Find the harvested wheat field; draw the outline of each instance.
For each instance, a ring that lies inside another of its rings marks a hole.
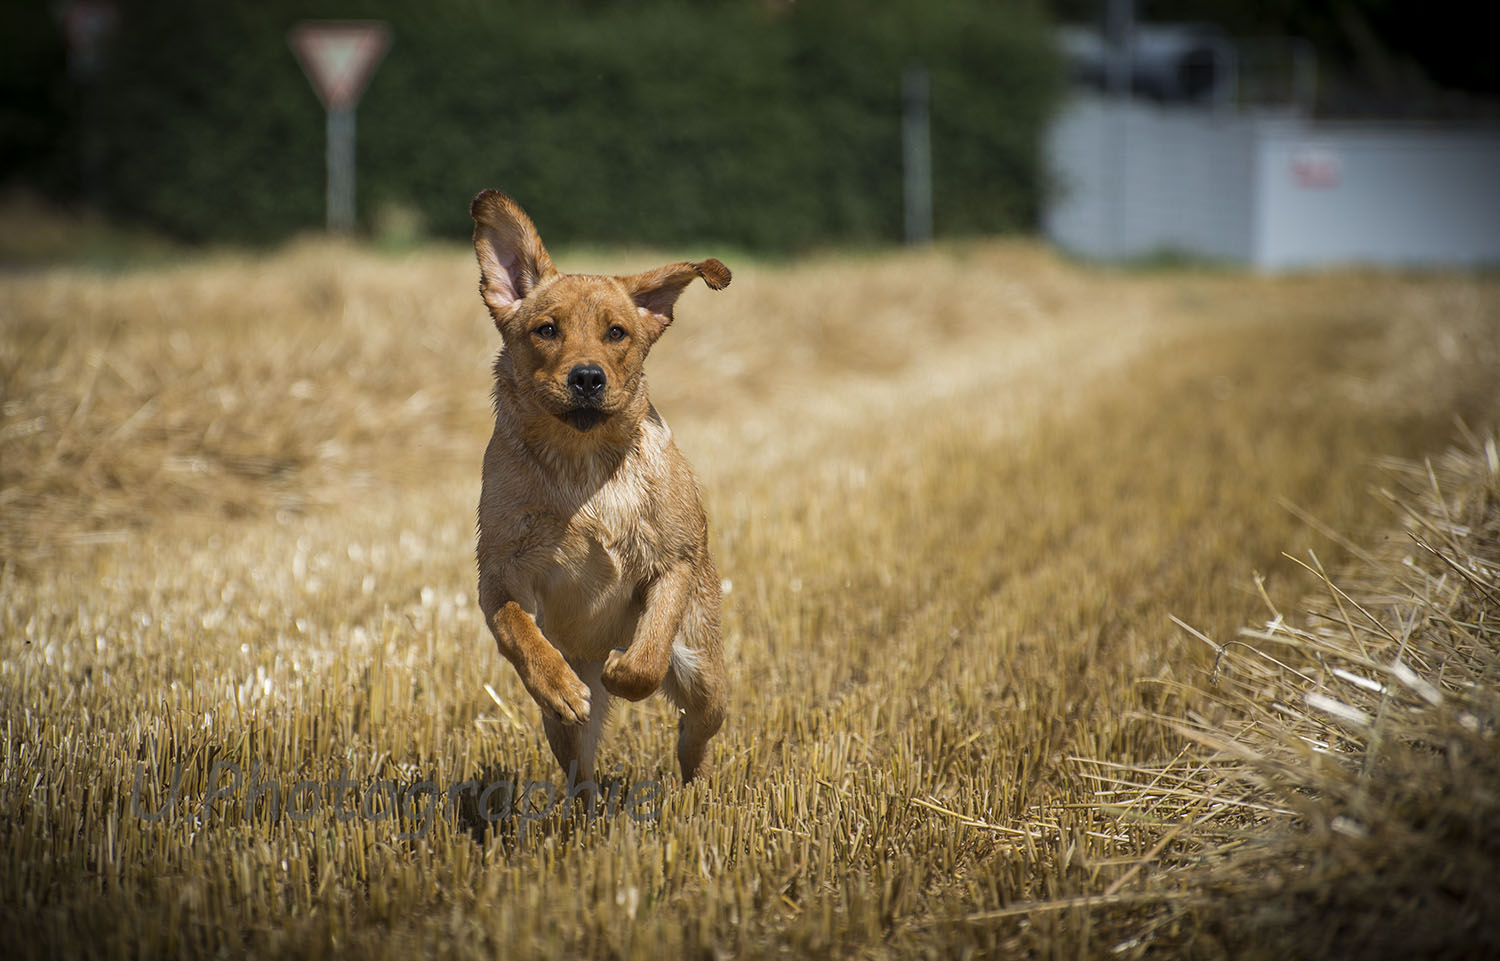
[[[655,401],[699,475],[723,581],[733,704],[709,780],[683,788],[674,769],[674,713],[660,698],[617,710],[599,754],[607,805],[548,808],[557,776],[530,699],[477,618],[472,543],[495,333],[477,295],[473,256],[456,246],[399,255],[307,242],[267,256],[223,256],[133,270],[50,269],[0,278],[0,705],[5,727],[0,790],[1,952],[9,957],[1139,957],[1477,956],[1496,947],[1499,889],[1500,471],[1491,430],[1500,418],[1500,277],[1354,271],[1278,278],[1212,271],[1105,271],[1068,264],[1030,243],[993,243],[760,264],[724,255],[736,278],[724,293],[691,288],[648,365]],[[637,269],[683,254],[597,255],[559,253],[563,269]]]

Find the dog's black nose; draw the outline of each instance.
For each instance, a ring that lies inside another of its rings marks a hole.
[[[576,397],[587,400],[597,398],[605,388],[606,382],[606,376],[602,368],[597,365],[576,365],[569,373],[567,379],[567,385]]]

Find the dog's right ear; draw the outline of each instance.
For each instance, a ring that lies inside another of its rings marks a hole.
[[[497,190],[485,189],[472,200],[470,211],[475,223],[473,240],[480,271],[480,292],[499,328],[514,311],[515,306],[539,284],[557,273],[530,218],[513,199]]]

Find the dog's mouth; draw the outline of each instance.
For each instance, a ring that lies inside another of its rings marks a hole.
[[[609,417],[609,413],[596,407],[576,407],[561,412],[557,416],[570,426],[581,432],[586,432],[600,424]]]

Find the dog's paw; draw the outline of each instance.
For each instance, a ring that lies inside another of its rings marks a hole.
[[[659,688],[665,676],[667,665],[663,663],[659,669],[639,663],[641,658],[632,656],[632,651],[617,650],[611,652],[606,659],[602,674],[602,683],[610,693],[631,701],[639,701],[648,697]]]
[[[566,724],[581,724],[589,719],[591,704],[591,690],[567,664],[559,659],[559,663],[551,669],[533,673],[525,685],[533,698],[544,710],[556,715]]]

